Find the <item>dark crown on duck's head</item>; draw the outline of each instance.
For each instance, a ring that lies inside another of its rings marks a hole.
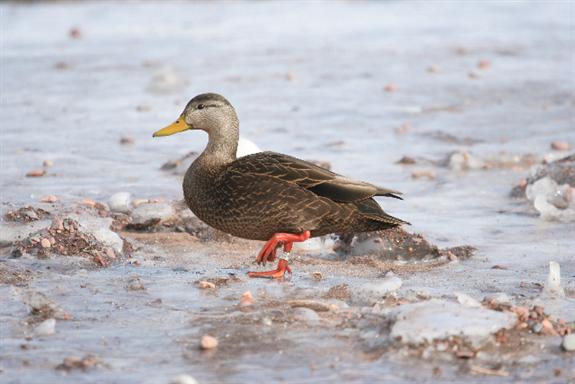
[[[218,94],[214,93],[204,93],[196,96],[188,102],[185,109],[192,108],[196,108],[201,105],[204,107],[217,106],[224,105],[231,106],[231,103],[224,97]]]

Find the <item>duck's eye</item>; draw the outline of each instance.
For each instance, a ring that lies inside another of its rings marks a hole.
[[[202,110],[200,109],[204,109],[205,105],[204,107],[204,104],[198,104],[197,107],[197,109]]]

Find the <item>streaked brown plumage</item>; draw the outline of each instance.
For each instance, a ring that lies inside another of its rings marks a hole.
[[[195,160],[186,173],[183,184],[185,200],[195,215],[214,228],[241,238],[267,241],[276,233],[298,234],[309,230],[312,237],[333,233],[353,233],[379,230],[398,226],[406,222],[385,213],[372,197],[385,196],[399,198],[399,192],[344,177],[308,162],[283,154],[271,152],[261,152],[235,159],[239,135],[239,123],[234,109],[226,99],[216,94],[202,94],[191,100],[178,120],[173,124],[154,134],[154,136],[163,136],[189,129],[203,129],[209,134],[209,142],[203,153]]]
[[[338,232],[365,232],[393,227],[405,222],[386,214],[372,197],[378,195],[396,196],[398,192],[376,187],[369,184],[347,179],[308,162],[275,152],[261,152],[240,158],[221,167],[205,170],[200,158],[190,167],[184,179],[184,193],[187,204],[197,216],[211,226],[234,236],[256,240],[268,240],[274,233],[299,233],[310,229],[312,237]]]

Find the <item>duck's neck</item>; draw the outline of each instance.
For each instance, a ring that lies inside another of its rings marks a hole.
[[[207,145],[200,157],[203,161],[212,165],[223,165],[231,162],[235,160],[236,156],[239,137],[239,124],[236,118],[227,122],[227,126],[220,129],[209,132],[209,140]]]

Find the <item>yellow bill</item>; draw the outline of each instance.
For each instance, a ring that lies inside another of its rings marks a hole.
[[[177,121],[164,128],[157,131],[153,134],[153,137],[156,137],[167,136],[188,130],[190,128],[182,116],[177,120]]]

